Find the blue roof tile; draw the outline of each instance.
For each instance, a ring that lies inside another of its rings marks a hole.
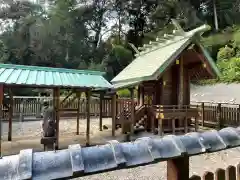
[[[153,163],[165,160],[168,158],[174,158],[186,155],[190,156],[202,153],[213,152],[233,147],[240,146],[239,128],[225,128],[219,131],[209,131],[201,133],[189,133],[185,135],[177,136],[172,135],[156,138],[152,138],[148,137],[140,138],[133,142],[124,143],[120,143],[115,140],[109,142],[105,145],[81,148],[81,145],[70,145],[68,149],[56,151],[38,152],[34,152],[30,149],[21,151],[18,155],[7,156],[0,159],[0,179],[4,179],[8,180],[15,179],[31,179],[36,180],[41,179],[51,179],[66,178],[76,176],[83,176],[90,173],[95,173],[115,169],[125,168]]]

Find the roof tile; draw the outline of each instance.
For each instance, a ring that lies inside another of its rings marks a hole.
[[[132,166],[143,165],[151,163],[155,163],[161,161],[166,160],[166,158],[174,158],[186,155],[190,156],[202,153],[213,152],[226,149],[231,147],[240,146],[240,137],[238,133],[239,128],[225,128],[219,131],[209,131],[201,133],[195,132],[180,136],[173,135],[156,138],[152,138],[148,137],[140,138],[133,142],[124,143],[120,143],[114,140],[105,145],[81,148],[80,145],[70,145],[68,149],[56,151],[36,152],[29,150],[21,151],[19,155],[14,155],[3,157],[0,161],[0,179],[4,179],[8,180],[17,179],[22,180],[22,177],[27,177],[31,176],[33,180],[40,179],[54,179],[71,177],[76,176],[83,176],[93,172],[96,173],[114,169],[127,168]]]
[[[60,87],[88,88],[103,88],[107,89],[113,87],[103,76],[104,73],[96,71],[79,70],[58,68],[50,68],[34,66],[13,65],[11,64],[0,64],[0,83],[11,85],[39,86]]]

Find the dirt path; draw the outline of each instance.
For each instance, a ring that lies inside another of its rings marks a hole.
[[[23,122],[22,124],[14,122],[13,125],[13,137],[12,142],[8,142],[7,140],[8,128],[7,123],[3,124],[3,138],[2,149],[3,155],[7,155],[19,153],[20,149],[25,149],[32,148],[36,151],[41,151],[44,149],[40,143],[41,131],[41,125],[39,121],[32,121],[30,122]],[[59,146],[62,150],[62,148],[67,148],[71,144],[78,144],[85,145],[85,131],[86,127],[85,125],[86,120],[82,119],[80,121],[79,135],[76,135],[76,120],[72,119],[67,120],[60,120],[60,137]],[[110,128],[101,132],[99,130],[99,120],[95,118],[91,119],[91,123],[90,134],[91,143],[94,144],[104,143],[107,141],[112,139],[111,134],[111,119],[103,119],[103,124],[108,126]]]

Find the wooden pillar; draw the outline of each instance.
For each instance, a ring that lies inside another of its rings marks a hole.
[[[117,104],[116,99],[116,93],[112,95],[112,99],[111,103],[112,105],[111,109],[112,115],[112,136],[114,137],[115,136],[116,122],[116,102]]]
[[[144,89],[142,85],[139,87],[141,88],[140,91],[140,102],[141,106],[144,105]]]
[[[167,180],[188,180],[189,178],[189,157],[187,156],[182,156],[184,157],[175,158],[177,159],[172,159],[167,161]]]
[[[140,86],[138,86],[137,91],[137,104],[139,107],[140,103]]]
[[[183,59],[182,57],[179,61],[179,70],[180,68],[179,75],[179,85],[178,100],[179,108],[181,108],[184,103],[184,70]]]
[[[202,127],[204,127],[205,116],[204,103],[203,101],[201,104],[201,113],[202,123]]]
[[[57,86],[56,88],[54,88],[53,92],[53,96],[54,110],[55,114],[56,130],[56,137],[55,150],[58,150],[59,146],[59,126],[60,116],[59,112],[60,102],[60,90]]]
[[[135,112],[134,97],[134,88],[132,88],[130,89],[131,103],[131,118],[130,129],[130,133],[132,136],[134,129],[133,126],[134,128],[135,118],[134,120],[135,116]]]
[[[102,126],[103,112],[103,100],[104,96],[102,92],[100,94],[100,103],[99,112],[100,110],[99,115],[99,130],[102,131]]]
[[[90,144],[90,102],[91,98],[90,100],[91,96],[90,98],[91,94],[91,92],[92,91],[88,90],[86,92],[86,114],[87,118],[86,116],[87,121],[86,130],[86,146],[89,146]]]
[[[2,122],[3,114],[2,116],[3,112],[3,105],[4,91],[3,85],[1,83],[0,88],[0,159],[2,156]]]
[[[184,84],[185,86],[185,76],[184,69],[183,58],[181,57],[179,61],[179,81],[178,98],[178,103],[179,109],[183,109],[183,105],[186,103],[184,102],[186,98],[185,99],[186,94]],[[186,128],[189,128],[185,126],[187,121],[187,118],[186,117],[182,117],[180,118],[179,119],[179,125],[182,127],[184,127],[184,131],[186,134],[187,130]]]
[[[218,103],[217,108],[217,117],[218,127],[217,127],[219,131],[224,125],[222,121],[221,115],[221,111],[222,107],[221,109],[221,103]]]
[[[8,91],[9,91],[10,104],[9,102],[9,108],[8,117],[9,115],[8,119],[9,117],[8,122],[8,141],[12,141],[12,126],[13,112],[13,95],[11,90],[10,87]]]
[[[76,92],[77,100],[77,121],[76,134],[79,135],[79,127],[80,113],[81,99],[81,92],[79,91]]]

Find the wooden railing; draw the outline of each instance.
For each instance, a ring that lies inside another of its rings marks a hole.
[[[201,119],[199,119],[199,123],[202,125],[215,128],[215,127],[236,126],[240,124],[240,104],[215,103],[207,102],[191,102],[191,106],[198,107],[199,112],[201,115]],[[20,116],[21,112],[25,118],[29,116],[34,117],[40,114],[41,110],[42,99],[38,97],[14,97],[14,102],[13,115],[16,119]],[[65,105],[67,105],[61,113],[61,117],[67,117],[76,116],[77,108],[77,100],[72,101],[71,98],[66,100]],[[100,102],[98,98],[92,98],[90,105],[90,111],[92,116],[99,116]],[[111,117],[111,99],[103,99],[103,117]],[[131,103],[130,99],[117,99],[117,114],[121,113],[123,107],[130,107]],[[84,116],[86,111],[86,101],[83,97],[81,100],[80,113],[81,116]],[[3,115],[6,120],[8,114],[6,108]],[[61,104],[60,108],[63,108],[63,104]],[[46,98],[44,99],[50,100],[50,98]],[[62,96],[62,101],[64,98]]]
[[[34,117],[41,113],[42,104],[43,98],[31,97],[14,97],[13,117],[18,118],[22,112],[24,117]],[[60,109],[62,109],[61,116],[63,117],[67,117],[76,116],[77,110],[77,106],[78,104],[77,99],[73,101],[70,99],[66,99],[68,100],[65,100],[64,104],[60,104]],[[91,116],[99,116],[100,112],[100,100],[95,98],[91,98],[90,108]],[[111,117],[111,99],[104,99],[103,102],[103,117]],[[120,112],[123,107],[126,106],[130,106],[131,102],[129,99],[118,99],[117,102],[117,112]],[[86,112],[86,99],[82,98],[80,102],[80,116],[84,116]],[[5,120],[8,116],[8,112],[6,108],[5,108],[3,112],[3,117]],[[50,98],[44,98],[45,100],[49,101],[52,99]],[[62,101],[64,98],[63,96]],[[66,105],[67,103],[67,106],[63,106]]]
[[[240,167],[239,165],[236,167],[231,165],[229,166],[225,169],[218,169],[214,172],[205,172],[203,176],[201,177],[197,175],[192,176],[190,179],[191,180],[239,180],[240,176]]]
[[[203,126],[217,128],[217,127],[222,128],[220,127],[234,126],[238,126],[240,123],[240,104],[219,103],[204,102],[193,102],[190,104],[195,104],[199,106],[200,107],[199,109],[201,116],[201,123]]]

